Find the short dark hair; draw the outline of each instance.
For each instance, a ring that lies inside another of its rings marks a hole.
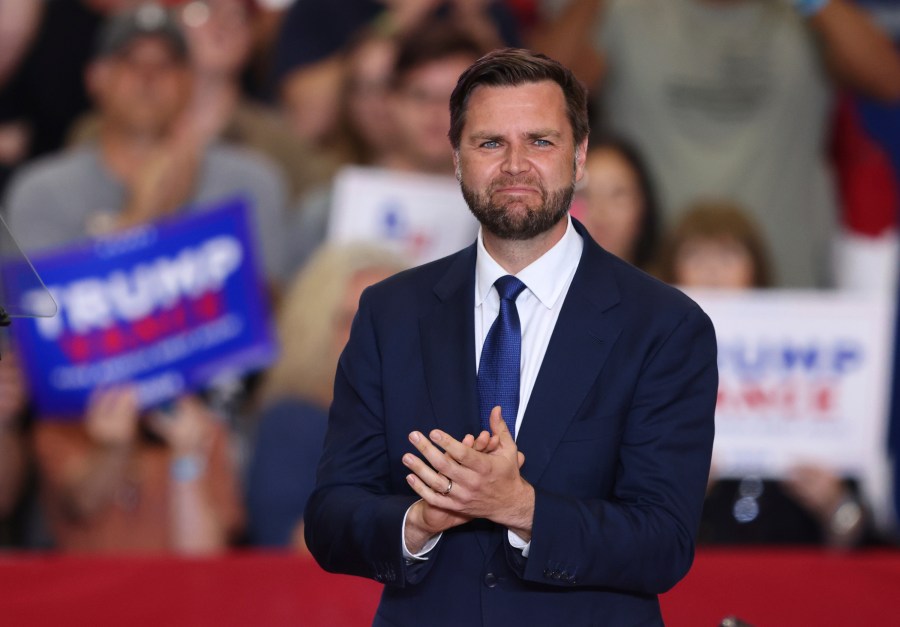
[[[492,51],[479,59],[461,75],[450,99],[451,124],[449,134],[450,142],[455,151],[459,148],[470,95],[478,86],[508,86],[512,87],[549,80],[558,84],[562,90],[566,101],[567,115],[571,124],[576,146],[588,136],[589,128],[587,105],[587,90],[566,67],[544,55],[523,49],[504,48]]]

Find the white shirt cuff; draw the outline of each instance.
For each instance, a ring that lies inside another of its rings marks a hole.
[[[523,557],[527,558],[529,554],[530,548],[530,541],[526,542],[513,532],[508,529],[508,540],[511,546],[516,549],[521,550]]]
[[[427,555],[436,545],[442,536],[442,532],[428,540],[421,550],[417,554],[412,554],[408,549],[405,534],[405,525],[407,517],[412,507],[411,505],[405,513],[401,530],[402,544],[402,549],[403,555],[406,560],[419,561],[425,561],[428,559]]]

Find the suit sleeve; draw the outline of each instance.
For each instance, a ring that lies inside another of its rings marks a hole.
[[[668,590],[686,574],[691,565],[708,474],[714,433],[714,415],[718,381],[715,334],[710,320],[698,307],[692,307],[641,367],[632,402],[625,417],[612,498],[592,500],[578,499],[537,488],[532,540],[528,559],[522,557],[521,552],[507,545],[507,559],[514,571],[525,580],[560,586],[600,586],[654,595]]]
[[[403,556],[401,534],[405,511],[419,498],[406,486],[392,485],[381,388],[382,370],[376,328],[365,292],[347,345],[339,361],[324,450],[318,469],[316,486],[305,509],[305,539],[312,554],[325,570],[371,578],[383,583],[401,586],[419,581],[430,567],[432,560],[408,564]]]

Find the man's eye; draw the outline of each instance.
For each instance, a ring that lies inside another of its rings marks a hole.
[[[484,141],[480,146],[483,148],[496,148],[500,146],[499,142],[492,140],[488,141]]]
[[[543,139],[537,139],[534,142],[536,146],[542,147],[551,146],[552,144],[549,140]]]

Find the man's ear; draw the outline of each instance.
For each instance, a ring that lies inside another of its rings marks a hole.
[[[583,178],[587,153],[588,147],[588,139],[586,136],[575,148],[574,168],[575,170],[575,181],[578,182]]]

